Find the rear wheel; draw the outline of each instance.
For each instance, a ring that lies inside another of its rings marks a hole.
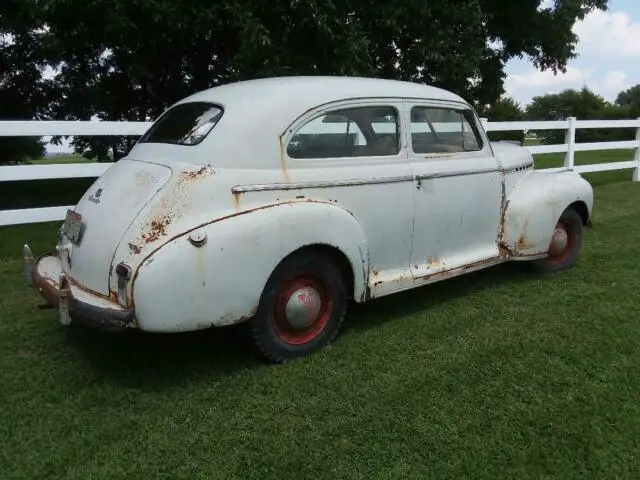
[[[253,344],[264,359],[273,363],[281,363],[287,360],[307,355],[329,344],[338,335],[346,309],[346,287],[340,270],[328,255],[312,251],[303,251],[287,258],[278,266],[269,279],[262,294],[256,315],[248,324]]]
[[[547,257],[533,261],[532,266],[535,270],[543,272],[551,272],[565,270],[571,267],[574,263],[580,251],[583,234],[583,224],[580,216],[573,208],[568,208],[562,214],[557,223],[552,237],[550,243]]]

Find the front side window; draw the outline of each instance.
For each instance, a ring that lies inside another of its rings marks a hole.
[[[411,132],[412,148],[415,153],[445,153],[475,151],[481,150],[482,142],[473,122],[473,113],[467,109],[459,109],[428,107],[411,107]]]
[[[400,149],[399,144],[398,114],[394,107],[357,107],[332,111],[311,120],[298,129],[290,140],[287,146],[287,153],[291,158],[304,159],[385,156],[397,155]]]
[[[215,126],[223,114],[223,110],[214,104],[203,102],[190,102],[177,105],[168,110],[145,134],[141,139],[139,143],[164,143],[180,145],[195,145],[201,142]]]

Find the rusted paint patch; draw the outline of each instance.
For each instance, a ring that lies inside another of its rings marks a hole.
[[[372,268],[370,277],[372,282],[374,286],[377,286],[381,284],[382,282],[379,278],[379,273],[377,270],[373,269]]]
[[[116,291],[110,289],[109,292],[109,298],[115,302],[119,301],[118,300],[118,295]]]
[[[400,283],[414,279],[412,278],[414,277],[407,275],[401,275],[391,280],[391,283]]]
[[[459,272],[477,268],[482,266],[494,264],[500,257],[495,258],[490,258],[468,264],[458,268],[446,270],[442,270],[419,277],[420,280],[431,280],[442,279],[459,275]]]
[[[215,174],[215,170],[208,164],[202,166],[195,170],[181,172],[180,177],[185,180],[196,180],[208,176]]]
[[[428,268],[436,268],[442,265],[439,259],[439,258],[430,255],[428,256],[427,257],[427,264]]]
[[[511,252],[508,247],[501,242],[498,242],[498,250],[501,257],[507,257],[511,256]]]
[[[526,250],[530,247],[530,245],[526,236],[527,235],[523,233],[519,238],[516,244],[516,252],[520,252]]]
[[[234,192],[233,195],[234,199],[234,203],[236,211],[239,211],[241,207],[240,202],[240,198],[242,194],[241,192]]]
[[[141,248],[137,245],[131,242],[129,242],[128,246],[131,253],[138,254],[140,254],[141,250]]]
[[[161,218],[151,220],[149,231],[142,233],[141,237],[144,242],[148,244],[153,242],[157,240],[162,236],[166,235],[166,230],[167,226],[171,223],[172,218],[168,215]]]
[[[507,258],[513,256],[513,253],[511,249],[508,245],[506,238],[506,231],[507,225],[506,214],[509,204],[509,200],[504,199],[504,182],[503,185],[503,200],[501,208],[500,217],[500,228],[497,243],[499,253],[502,258]]]

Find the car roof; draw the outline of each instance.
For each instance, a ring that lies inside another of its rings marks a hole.
[[[176,104],[198,101],[217,103],[226,109],[235,110],[235,113],[242,113],[246,109],[249,116],[269,110],[274,121],[278,117],[286,123],[292,121],[304,112],[321,105],[342,100],[361,98],[383,97],[392,98],[424,98],[467,103],[458,95],[440,88],[417,83],[374,78],[327,76],[298,76],[294,77],[274,77],[242,81],[209,88],[182,99]],[[248,117],[244,116],[246,122]]]

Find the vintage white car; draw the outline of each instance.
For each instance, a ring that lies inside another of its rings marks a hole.
[[[304,355],[330,343],[337,336],[349,301],[363,302],[508,261],[526,261],[540,270],[555,271],[571,267],[580,249],[584,226],[590,223],[594,195],[590,184],[575,172],[546,173],[535,170],[531,153],[519,145],[490,142],[474,110],[461,97],[431,86],[379,79],[328,77],[296,77],[253,80],[217,87],[194,94],[169,108],[138,141],[127,157],[116,162],[89,189],[61,226],[56,253],[35,259],[28,245],[23,248],[27,280],[55,307],[62,324],[83,323],[107,329],[135,328],[149,332],[179,332],[246,322],[253,342],[265,359],[276,363]]]

